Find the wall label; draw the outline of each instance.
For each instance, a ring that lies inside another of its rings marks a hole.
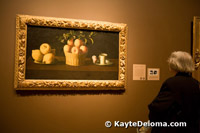
[[[148,77],[147,75],[147,80],[160,80],[160,69],[158,68],[148,68],[147,71]]]
[[[146,65],[144,64],[133,64],[133,80],[146,80]]]

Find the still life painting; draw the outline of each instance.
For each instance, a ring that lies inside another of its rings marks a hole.
[[[68,90],[117,90],[125,89],[126,79],[126,64],[127,30],[127,24],[94,21],[69,19],[61,18],[43,17],[24,15],[17,15],[16,32],[15,81],[15,88],[21,90],[35,90],[33,89],[42,90],[57,90],[61,89]]]

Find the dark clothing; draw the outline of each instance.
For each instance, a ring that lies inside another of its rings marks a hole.
[[[150,111],[149,116],[150,121],[153,122],[166,122],[170,125],[170,122],[185,122],[187,123],[187,127],[153,127],[152,129],[152,133],[200,133],[199,128],[200,98],[200,94],[199,85],[198,81],[192,78],[190,74],[184,73],[177,73],[176,76],[170,78],[165,81],[162,86],[159,93],[152,103],[148,106]]]

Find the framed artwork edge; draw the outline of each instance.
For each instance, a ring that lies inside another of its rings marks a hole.
[[[127,38],[128,28],[126,24],[120,23],[115,23],[99,21],[72,19],[65,18],[45,17],[40,16],[22,15],[17,14],[16,17],[16,37],[15,56],[15,60],[14,83],[14,88],[17,90],[125,90],[127,87]],[[70,28],[77,29],[84,29],[89,30],[106,31],[119,32],[119,61],[118,80],[61,80],[57,80],[29,79],[25,79],[26,66],[26,62],[27,32],[27,25],[46,27]]]
[[[198,81],[200,80],[199,77],[200,79],[199,74],[200,74],[198,69],[200,60],[199,61],[200,54],[199,49],[200,51],[200,47],[199,43],[200,43],[198,40],[200,40],[200,38],[198,36],[200,33],[200,27],[198,26],[198,22],[200,26],[200,16],[194,16],[193,21],[193,46],[192,50],[193,58],[195,65],[196,71],[193,72],[194,79],[195,77]]]

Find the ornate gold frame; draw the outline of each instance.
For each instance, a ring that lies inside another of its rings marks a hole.
[[[16,40],[15,61],[15,65],[14,88],[17,90],[123,90],[126,88],[127,76],[126,72],[127,68],[127,31],[128,29],[126,24],[118,23],[114,23],[98,21],[79,20],[75,19],[58,18],[48,17],[44,17],[24,15],[17,15],[16,20]],[[119,71],[118,76],[119,74],[118,80],[31,80],[25,79],[26,61],[27,34],[27,25],[41,26],[48,27],[58,27],[65,28],[84,29],[94,30],[107,31],[115,31],[119,32]]]
[[[195,67],[197,71],[194,72],[193,75],[199,82],[200,78],[200,73],[199,69],[200,61],[200,18],[199,16],[195,16],[193,20],[193,56],[195,64]]]

